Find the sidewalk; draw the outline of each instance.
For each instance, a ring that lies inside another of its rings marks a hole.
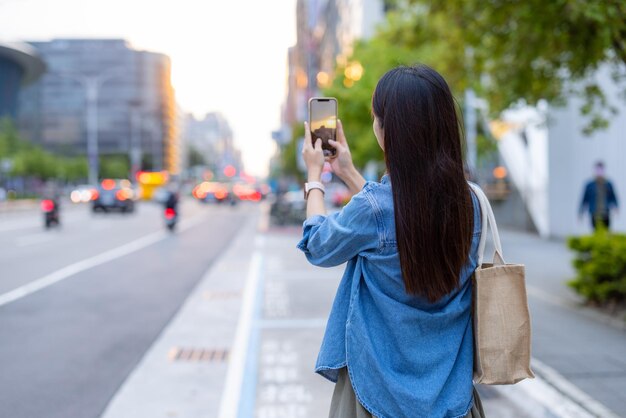
[[[504,230],[501,235],[506,261],[526,263],[527,285],[533,330],[533,357],[554,370],[536,367],[536,371],[546,379],[558,372],[564,379],[561,385],[557,379],[554,383],[560,391],[576,400],[576,389],[584,392],[618,415],[626,411],[626,325],[622,319],[609,317],[581,305],[581,300],[565,283],[576,275],[571,265],[573,255],[562,241],[543,240],[535,235]],[[597,405],[592,405],[582,396],[578,401],[598,416],[609,416],[609,412]]]
[[[0,201],[0,214],[5,213],[21,212],[31,210],[37,208],[40,200],[34,199],[23,199],[19,200],[10,200]]]
[[[300,228],[266,229],[265,219],[261,216],[246,226],[220,259],[206,274],[179,312],[145,356],[112,400],[102,418],[168,417],[202,418],[317,418],[327,416],[333,385],[312,372],[334,294],[343,271],[342,267],[325,269],[310,266],[295,247],[300,235]],[[565,381],[558,372],[567,373],[562,367],[575,359],[582,373],[590,369],[600,370],[596,359],[605,358],[605,350],[596,355],[589,354],[590,345],[616,345],[612,349],[623,354],[614,358],[623,362],[626,333],[598,323],[559,303],[569,303],[564,294],[556,293],[559,306],[542,300],[556,284],[536,272],[544,269],[531,266],[536,260],[523,252],[529,240],[535,246],[554,243],[536,242],[526,235],[506,234],[502,236],[506,253],[511,260],[524,261],[529,265],[529,283],[542,298],[530,297],[535,330],[535,354],[541,362],[534,365],[539,378],[509,387],[480,387],[487,416],[502,418],[611,416],[610,412],[575,388],[563,389]],[[621,381],[606,377],[595,379],[615,388],[613,393],[620,393]],[[568,378],[578,385],[586,379],[569,374]],[[617,395],[601,400],[615,406]],[[591,335],[594,329],[602,329],[602,336]],[[609,343],[589,338],[613,338]],[[571,318],[572,324],[561,322],[563,316]],[[556,249],[552,249],[545,254],[555,255]]]

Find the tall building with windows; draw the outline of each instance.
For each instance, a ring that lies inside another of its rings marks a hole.
[[[30,84],[37,80],[45,71],[45,64],[34,49],[26,44],[4,43],[0,43],[0,118],[5,117],[16,118],[18,110],[18,96],[20,88],[24,85]]]
[[[221,114],[217,112],[212,112],[205,115],[201,118],[197,118],[190,114],[186,115],[183,126],[183,136],[186,147],[195,151],[203,158],[209,168],[219,174],[223,171],[225,167],[231,165],[239,172],[243,169],[240,151],[235,147],[233,139],[233,132],[226,118]]]
[[[288,52],[288,82],[287,96],[283,110],[283,124],[290,125],[305,119],[308,99],[319,94],[320,90],[330,85],[334,77],[337,66],[345,67],[352,53],[355,41],[373,36],[376,26],[383,20],[385,12],[385,2],[381,0],[298,0],[296,7],[297,33],[297,42]]]
[[[52,151],[68,155],[86,155],[90,128],[97,131],[98,155],[128,155],[131,162],[139,160],[142,169],[167,170],[175,174],[180,170],[178,137],[176,126],[174,90],[171,84],[170,61],[164,54],[134,50],[126,41],[119,39],[57,39],[47,42],[30,42],[48,66],[48,71],[38,82],[23,90],[20,97],[19,127],[26,138]],[[96,120],[89,119],[89,108],[96,116]]]

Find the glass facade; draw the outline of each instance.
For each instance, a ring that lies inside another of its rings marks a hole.
[[[150,162],[150,169],[175,169],[169,158],[169,148],[178,146],[172,119],[168,119],[167,110],[173,106],[174,99],[169,74],[169,60],[165,55],[134,50],[123,40],[101,40],[59,39],[48,42],[34,42],[30,43],[47,63],[48,71],[38,82],[24,89],[20,95],[19,125],[22,132],[26,137],[52,151],[68,155],[86,155],[88,130],[95,125],[87,125],[88,109],[94,110],[97,115],[97,140],[100,155],[122,154],[130,156],[134,144],[140,143],[141,159]],[[90,93],[97,96],[90,99]]]
[[[0,118],[8,116],[14,119],[17,115],[18,92],[19,90],[23,74],[22,68],[15,62],[7,58],[0,57]]]

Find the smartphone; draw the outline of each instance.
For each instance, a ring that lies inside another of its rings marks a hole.
[[[336,149],[327,142],[331,139],[336,141],[337,112],[337,99],[330,97],[313,97],[308,101],[309,113],[309,128],[311,132],[311,138],[314,145],[318,138],[322,139],[322,148],[325,157],[335,158],[336,154]]]

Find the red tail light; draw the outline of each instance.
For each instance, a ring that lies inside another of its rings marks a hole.
[[[106,179],[101,182],[101,185],[104,190],[112,190],[114,187],[115,189],[115,180],[110,179]]]
[[[96,189],[92,189],[91,192],[91,200],[97,200],[99,197],[99,193]]]
[[[125,201],[127,198],[125,191],[122,189],[121,189],[116,192],[116,198],[121,201]]]
[[[165,216],[167,219],[171,219],[175,217],[176,215],[176,211],[172,208],[166,208],[165,211]]]
[[[46,199],[47,200],[42,200],[41,205],[41,207],[42,211],[47,212],[53,211],[55,206],[54,202],[52,200]]]

